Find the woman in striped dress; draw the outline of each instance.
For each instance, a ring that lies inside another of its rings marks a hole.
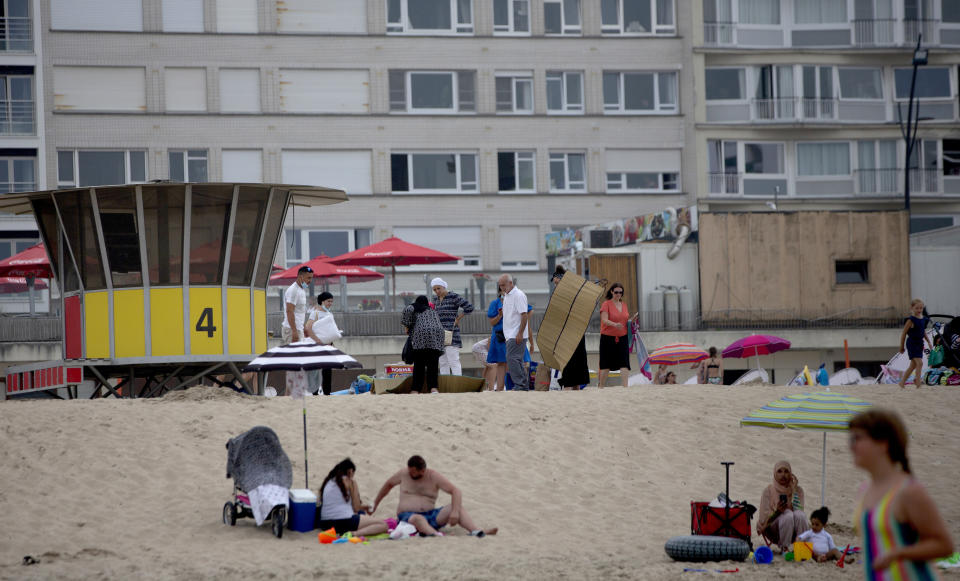
[[[850,446],[855,465],[869,473],[871,479],[863,493],[857,513],[857,522],[863,538],[866,578],[870,581],[902,580],[906,581],[936,579],[931,560],[952,555],[954,544],[936,506],[924,487],[912,476],[907,455],[907,430],[898,415],[889,410],[873,409],[856,415],[850,422]]]

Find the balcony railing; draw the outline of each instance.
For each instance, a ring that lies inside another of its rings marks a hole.
[[[734,41],[734,35],[735,23],[731,22],[704,22],[704,44],[707,46],[725,46],[732,45]]]
[[[884,168],[882,169],[865,169],[855,170],[856,182],[859,194],[881,194],[892,195],[902,193],[902,170],[894,168]]]
[[[923,34],[923,44],[930,46],[939,46],[941,42],[940,32],[941,22],[933,19],[891,19],[852,19],[847,23],[825,24],[821,25],[824,30],[851,29],[851,46],[859,48],[882,47],[911,47],[915,45],[919,34]],[[740,46],[745,43],[754,48],[762,48],[767,45],[759,45],[754,43],[772,42],[770,35],[752,36],[747,34],[756,27],[752,26],[739,33],[740,22],[704,22],[704,46]],[[770,25],[764,29],[779,30],[785,33],[781,38],[786,44],[778,42],[769,46],[781,47],[789,46],[791,36],[789,27]],[[831,46],[835,46],[832,39]]]
[[[903,43],[908,46],[912,46],[916,44],[919,35],[922,34],[923,42],[926,45],[934,45],[939,44],[938,25],[938,21],[932,20],[917,19],[915,20],[903,20]]]
[[[5,52],[33,52],[33,41],[32,20],[28,17],[0,17],[0,51]]]
[[[837,119],[837,99],[829,99],[793,97],[774,99],[753,99],[752,104],[752,119],[758,121],[780,121],[789,122],[800,121],[833,120]]]
[[[740,194],[740,182],[741,174],[724,172],[711,172],[709,175],[709,192],[715,194]]]
[[[35,102],[32,100],[16,100],[0,99],[0,135],[33,135],[36,133],[35,119]]]
[[[916,193],[943,193],[941,182],[941,170],[937,168],[926,168],[922,169],[916,168],[911,168],[909,177],[911,192]]]

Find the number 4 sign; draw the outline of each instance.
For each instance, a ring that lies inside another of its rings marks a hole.
[[[194,355],[210,355],[223,353],[222,308],[221,290],[217,288],[190,288],[190,353]]]

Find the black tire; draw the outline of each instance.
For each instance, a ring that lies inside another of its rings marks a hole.
[[[232,502],[228,502],[224,504],[222,517],[223,523],[230,526],[235,526],[237,518],[237,510],[235,504]]]
[[[286,507],[278,506],[273,510],[272,523],[272,529],[273,533],[278,539],[282,537],[285,523],[286,511]]]
[[[726,537],[701,535],[684,535],[670,538],[665,545],[665,551],[673,560],[693,562],[726,561],[744,561],[750,553],[749,544],[744,540]]]

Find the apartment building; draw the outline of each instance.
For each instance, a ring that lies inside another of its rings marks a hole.
[[[32,191],[44,186],[45,163],[44,152],[44,119],[38,108],[38,95],[42,94],[43,81],[40,31],[35,19],[40,3],[36,0],[1,0],[0,5],[0,193]],[[22,251],[38,242],[40,237],[32,216],[0,215],[0,260]],[[7,292],[0,294],[0,313],[29,311],[29,297],[23,285],[10,283],[2,286]],[[39,310],[46,311],[48,303],[48,290],[36,292]]]
[[[425,275],[443,275],[455,290],[469,288],[473,273],[514,272],[535,296],[548,292],[543,238],[549,232],[693,203],[698,180],[693,153],[684,148],[694,129],[686,120],[694,109],[693,72],[685,64],[691,49],[691,4],[674,0],[41,0],[44,75],[50,80],[43,96],[48,139],[40,157],[45,157],[44,176],[52,188],[165,179],[193,181],[257,181],[314,184],[346,189],[352,201],[329,208],[293,208],[277,263],[287,267],[320,254],[336,255],[393,235],[463,257],[457,264],[398,268],[397,292],[423,292]],[[382,297],[382,284],[351,285],[351,302]]]
[[[960,3],[953,0],[694,0],[693,67],[698,90],[695,108],[696,133],[697,185],[703,210],[763,209],[767,202],[781,209],[892,209],[904,207],[906,154],[899,119],[906,120],[913,74],[912,59],[918,37],[928,52],[928,63],[917,70],[915,94],[919,110],[918,144],[910,160],[911,228],[915,232],[957,224],[960,219],[960,138],[958,102],[960,75]]]

